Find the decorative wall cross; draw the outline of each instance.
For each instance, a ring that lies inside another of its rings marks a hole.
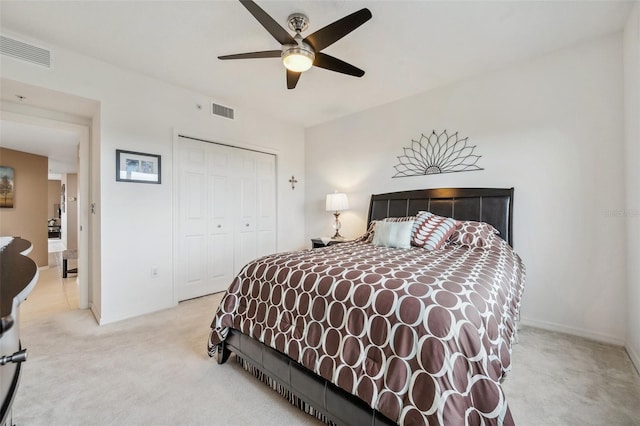
[[[291,187],[293,191],[295,188],[295,184],[298,183],[298,182],[292,174],[291,180],[290,178],[289,181],[291,183]]]

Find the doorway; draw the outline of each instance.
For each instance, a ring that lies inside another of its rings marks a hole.
[[[55,256],[48,266],[40,265],[40,278],[36,287],[21,310],[28,317],[30,310],[38,315],[59,312],[64,305],[69,309],[88,308],[90,302],[89,279],[89,231],[88,214],[90,179],[89,168],[90,124],[75,123],[63,120],[64,114],[58,113],[58,119],[46,118],[36,115],[7,111],[7,104],[3,103],[2,119],[3,127],[3,136],[6,128],[14,129],[13,137],[3,137],[2,147],[49,158],[50,172],[56,172],[54,164],[65,160],[56,154],[63,150],[62,144],[56,152],[56,142],[61,145],[60,137],[69,137],[76,141],[71,153],[71,161],[76,163],[74,172],[79,178],[74,180],[76,191],[71,199],[61,194],[60,201],[62,213],[59,218],[55,218],[54,205],[47,205],[47,223],[42,223],[42,232],[50,236],[52,231],[61,239],[51,254],[47,246],[48,257]],[[62,279],[63,252],[59,249],[76,249],[77,253],[74,259],[67,261],[69,268],[76,266],[77,275],[68,276],[66,280]],[[36,137],[26,139],[33,142],[27,143],[19,137],[21,132],[29,132]],[[72,229],[67,226],[67,213],[72,207],[74,221],[68,224]],[[72,173],[63,173],[65,184]],[[56,225],[50,226],[49,219],[57,219]],[[71,120],[80,121],[76,117]],[[40,140],[42,146],[37,145]]]

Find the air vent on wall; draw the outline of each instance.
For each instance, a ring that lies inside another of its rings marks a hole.
[[[231,119],[234,119],[234,110],[231,108],[220,105],[212,102],[212,114],[215,115]]]
[[[0,53],[15,58],[40,65],[50,68],[51,66],[51,51],[35,46],[4,36],[0,36]]]

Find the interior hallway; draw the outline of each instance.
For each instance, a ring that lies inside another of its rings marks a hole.
[[[60,239],[49,239],[49,269],[40,269],[39,276],[36,286],[26,299],[20,306],[20,311],[21,321],[26,321],[37,320],[51,315],[57,313],[78,309],[79,307],[79,292],[77,280],[77,274],[69,273],[68,278],[62,279],[62,253],[64,246]],[[77,260],[69,260],[68,269],[77,268]]]

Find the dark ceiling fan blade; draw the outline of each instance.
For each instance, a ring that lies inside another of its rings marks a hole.
[[[293,89],[295,88],[300,77],[302,73],[298,72],[291,71],[287,69],[286,72],[287,84],[287,88],[289,89]]]
[[[269,51],[263,51],[235,54],[219,56],[218,59],[224,60],[231,59],[242,59],[265,58],[270,58],[281,57],[282,51],[280,50],[271,50]]]
[[[241,3],[255,18],[281,45],[290,44],[296,44],[296,42],[287,30],[286,30],[261,8],[254,2],[250,0],[240,0]]]
[[[363,24],[370,19],[371,19],[372,15],[369,9],[364,8],[360,10],[342,18],[322,28],[305,38],[304,41],[313,47],[313,49],[317,52],[327,47],[348,34]]]
[[[333,71],[358,77],[362,77],[365,73],[364,71],[352,65],[332,56],[325,54],[321,52],[315,53],[315,59],[312,65],[322,68]]]

